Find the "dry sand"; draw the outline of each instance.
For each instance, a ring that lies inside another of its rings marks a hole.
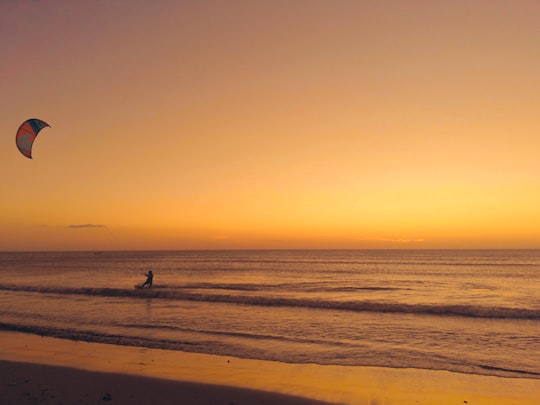
[[[0,402],[4,405],[35,404],[154,404],[260,404],[279,404],[302,405],[317,403],[312,400],[292,397],[280,394],[232,387],[176,381],[112,373],[93,372],[62,367],[36,364],[0,361],[0,398]]]
[[[0,332],[0,404],[234,404],[300,404],[333,403],[378,405],[401,404],[540,405],[540,380],[490,377],[439,371],[369,367],[325,366],[306,364],[293,364],[232,358],[228,357],[72,341],[12,332]]]

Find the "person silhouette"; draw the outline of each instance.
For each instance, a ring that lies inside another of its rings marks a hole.
[[[143,287],[148,286],[148,288],[150,288],[152,287],[153,279],[153,273],[150,269],[146,275],[147,279],[146,280],[141,286],[141,288],[145,288]]]

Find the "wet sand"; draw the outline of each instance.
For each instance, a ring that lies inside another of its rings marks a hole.
[[[478,376],[440,371],[370,367],[324,366],[309,364],[293,364],[232,358],[218,356],[73,341],[12,332],[0,332],[0,403],[5,404],[154,404],[306,404],[329,403],[378,405],[399,404],[502,404],[531,405],[540,403],[540,380]]]

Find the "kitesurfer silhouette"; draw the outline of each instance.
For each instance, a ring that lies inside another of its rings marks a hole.
[[[143,287],[148,286],[148,288],[150,288],[152,287],[153,279],[153,273],[150,269],[146,275],[147,279],[146,280],[141,286],[141,288],[145,288]]]

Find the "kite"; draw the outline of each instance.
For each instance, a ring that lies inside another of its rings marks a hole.
[[[47,123],[41,120],[33,118],[34,119],[29,119],[22,123],[17,131],[16,136],[16,143],[19,150],[22,154],[28,158],[32,159],[32,147],[36,137],[41,130],[46,127],[51,127]]]

